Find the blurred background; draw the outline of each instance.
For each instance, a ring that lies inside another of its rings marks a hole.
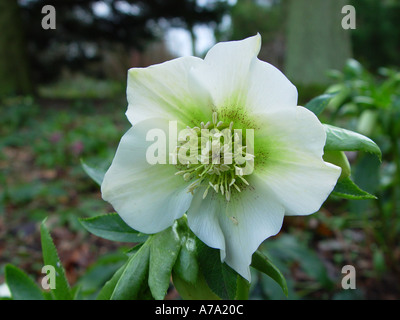
[[[70,283],[81,285],[82,298],[94,297],[99,288],[124,263],[127,244],[106,241],[89,234],[79,225],[78,218],[98,215],[113,210],[101,198],[99,187],[87,177],[80,163],[81,159],[92,166],[107,169],[122,135],[130,126],[124,115],[127,104],[125,93],[127,70],[131,67],[143,67],[185,55],[203,56],[213,44],[220,41],[240,39],[260,33],[263,41],[260,58],[278,67],[298,88],[300,106],[321,93],[339,92],[320,117],[321,121],[362,133],[377,142],[383,153],[382,164],[376,157],[363,153],[346,153],[352,165],[352,178],[360,187],[377,196],[377,200],[346,200],[330,197],[319,213],[306,217],[290,217],[286,219],[281,233],[265,242],[261,248],[287,276],[290,299],[400,299],[400,24],[400,3],[396,0],[153,0],[62,1],[20,0],[0,1],[0,284],[4,282],[3,265],[11,262],[39,280],[42,261],[38,225],[46,216]],[[280,299],[284,297],[278,285],[263,275],[254,272],[251,299]],[[343,265],[354,265],[356,272],[356,290],[344,290],[341,285]],[[351,4],[356,10],[356,29],[342,29],[342,7]],[[41,13],[44,5],[53,5],[56,11],[56,29],[42,29],[42,20],[48,12]],[[167,299],[179,298],[172,286]]]

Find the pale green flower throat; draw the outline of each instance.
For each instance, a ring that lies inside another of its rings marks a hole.
[[[177,151],[179,160],[176,166],[178,170],[175,175],[182,175],[185,181],[195,180],[188,186],[188,192],[193,193],[198,187],[203,186],[206,188],[203,194],[203,199],[206,197],[210,188],[225,197],[227,201],[230,201],[232,192],[239,192],[250,183],[243,177],[252,173],[254,166],[254,158],[253,145],[254,137],[253,130],[246,129],[246,145],[242,144],[242,129],[233,129],[234,122],[226,123],[218,120],[218,116],[217,112],[213,112],[212,119],[205,124],[201,121],[200,126],[192,127],[187,127],[185,136],[190,138],[184,141],[178,142]]]

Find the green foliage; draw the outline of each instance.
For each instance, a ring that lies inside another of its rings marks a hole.
[[[286,297],[288,296],[288,289],[285,277],[283,275],[279,269],[261,252],[257,251],[253,254],[251,266],[275,280],[277,284],[279,284],[282,289],[282,290]]]
[[[149,278],[148,283],[153,296],[155,299],[162,300],[166,294],[168,288],[172,270],[180,250],[181,245],[180,241],[180,237],[176,230],[172,227],[164,231],[153,236],[150,257]]]
[[[374,141],[358,133],[352,131],[326,124],[323,125],[327,136],[324,151],[324,160],[341,167],[342,171],[338,181],[333,192],[334,195],[349,199],[355,199],[359,200],[364,199],[376,199],[376,197],[361,189],[349,178],[351,170],[349,162],[344,152],[342,151],[359,151],[368,152],[376,155],[381,161],[382,155],[381,150]],[[318,116],[327,107],[329,103],[337,94],[337,92],[332,93],[323,94],[310,101],[304,106]],[[353,64],[355,69],[359,65]]]
[[[223,299],[233,299],[238,296],[240,288],[240,276],[224,263],[221,263],[219,250],[210,248],[196,238],[187,226],[186,217],[183,217],[172,226],[162,232],[148,237],[146,241],[129,252],[130,258],[114,275],[105,285],[98,295],[97,299],[146,299],[150,298],[163,299],[170,284],[171,271],[178,290],[182,290],[182,296],[187,298],[212,299],[219,297]],[[114,233],[119,233],[120,229],[119,224],[112,223],[114,219],[119,219],[113,214],[82,220],[81,221],[88,230],[107,238],[112,238]],[[286,295],[287,289],[284,277],[274,265],[264,256],[260,253],[256,253],[253,262],[255,268],[270,276],[281,286]],[[101,221],[100,233],[97,228],[97,221]],[[96,227],[87,222],[87,221],[95,221]],[[133,229],[127,234],[138,234]],[[105,232],[102,227],[103,224],[108,226]],[[112,236],[107,235],[110,231]],[[123,225],[124,229],[129,227]],[[197,293],[191,292],[194,289]]]
[[[129,300],[140,299],[143,288],[147,288],[147,280],[149,264],[150,250],[150,242],[146,242],[135,254],[130,257],[126,265],[126,266],[116,284],[111,297],[112,300]]]
[[[237,287],[237,283],[239,275],[225,263],[221,263],[219,250],[211,248],[205,245],[205,244],[198,240],[197,242],[198,250],[199,265],[202,273],[208,285],[213,292],[217,295],[223,299],[234,299],[236,295]]]
[[[187,231],[187,235],[182,234],[182,245],[176,262],[174,266],[174,273],[184,281],[191,284],[195,284],[198,278],[199,267],[197,261],[197,254],[196,241],[195,236],[191,233]]]
[[[362,64],[355,60],[349,60],[341,71],[335,70],[329,74],[335,82],[326,92],[339,92],[332,100],[327,109],[330,113],[330,122],[339,124],[369,137],[376,142],[376,144],[365,138],[355,139],[355,134],[342,129],[337,130],[331,137],[346,139],[346,148],[353,144],[353,150],[364,151],[369,153],[358,153],[352,161],[352,181],[340,182],[335,189],[334,193],[341,192],[342,196],[351,190],[353,197],[358,198],[364,191],[357,190],[358,187],[376,195],[378,200],[359,202],[349,202],[349,211],[356,216],[362,211],[365,216],[364,230],[369,230],[371,221],[376,226],[371,231],[373,238],[373,242],[377,244],[377,257],[383,256],[389,270],[396,270],[395,258],[393,254],[396,250],[397,241],[395,240],[400,232],[400,220],[398,216],[400,205],[400,139],[400,72],[394,69],[384,68],[378,68],[378,74],[373,74],[367,71]],[[378,155],[381,165],[376,158],[372,155]],[[376,3],[377,7],[385,4]],[[324,127],[330,131],[331,127]],[[366,194],[367,198],[374,198]],[[355,144],[360,144],[357,149]],[[369,1],[365,5],[373,3]],[[381,149],[380,153],[377,146]]]
[[[8,286],[12,295],[12,299],[17,300],[44,300],[45,298],[42,292],[39,288],[29,276],[23,271],[16,267],[12,265],[8,264],[5,268],[5,279]]]
[[[324,126],[327,137],[325,147],[324,149],[330,151],[361,151],[368,152],[372,153],[376,155],[381,159],[382,154],[380,149],[375,142],[368,138],[362,135],[352,131],[330,125],[325,124]]]
[[[113,293],[118,282],[126,268],[126,264],[125,264],[117,270],[111,278],[111,279],[107,281],[99,293],[96,299],[99,300],[110,300]]]
[[[305,106],[305,108],[309,109],[311,111],[317,116],[319,116],[323,110],[327,107],[330,101],[336,94],[337,93],[331,93],[329,94],[324,94],[316,97],[309,101]]]
[[[79,288],[79,299],[94,299],[102,296],[100,294],[104,285],[104,289],[106,286],[106,282],[110,280],[111,277],[123,266],[124,266],[128,258],[127,254],[120,250],[117,252],[113,252],[99,257],[95,263],[91,265],[79,279],[77,282],[76,287]]]
[[[338,181],[333,191],[333,194],[337,196],[349,199],[359,200],[366,199],[377,199],[376,197],[363,190],[360,189],[349,177],[346,178]]]
[[[84,162],[82,158],[81,160],[81,164],[83,169],[88,176],[100,186],[101,186],[102,182],[104,178],[105,172],[96,168],[91,167]]]
[[[363,190],[359,187],[351,180],[350,176],[351,168],[344,151],[359,151],[371,153],[377,156],[381,161],[382,157],[382,153],[378,145],[373,141],[367,137],[356,132],[326,124],[323,124],[326,134],[326,141],[324,149],[324,160],[341,167],[342,172],[333,192],[334,195],[348,199],[376,199],[376,197]],[[305,107],[318,116],[325,110],[332,101],[338,95],[337,91],[331,90],[334,92],[321,95],[308,102]],[[360,67],[356,62],[349,65],[351,71],[360,74]]]
[[[228,266],[220,261],[219,250],[209,248],[193,235],[187,225],[186,216],[175,222],[173,226],[157,234],[149,236],[146,241],[129,252],[129,259],[114,275],[105,285],[98,295],[97,299],[164,299],[170,284],[171,273],[178,289],[182,291],[182,297],[204,299],[215,299],[219,297],[223,299],[233,299],[239,296],[241,288],[239,275]],[[273,278],[285,289],[285,280],[276,267],[272,265],[270,261],[258,253],[254,261],[256,267]],[[94,220],[102,218],[98,217]]]
[[[56,300],[73,300],[73,295],[66,277],[64,269],[58,256],[58,254],[49,232],[46,226],[45,227],[45,220],[40,227],[42,250],[44,265],[49,265],[54,267],[56,274],[55,278],[56,286],[52,291],[52,292]]]
[[[204,278],[202,274],[203,273],[199,273],[195,282],[191,283],[184,280],[177,274],[174,271],[172,275],[173,279],[173,283],[183,300],[220,300],[221,298],[216,295],[210,288]]]
[[[12,299],[17,300],[42,300],[46,299],[49,300],[53,299],[60,300],[71,300],[75,297],[74,292],[76,290],[71,290],[65,274],[65,271],[62,265],[50,234],[45,224],[44,220],[40,227],[42,250],[44,265],[53,266],[55,273],[55,287],[49,292],[43,291],[24,272],[11,264],[7,265],[5,269],[6,278],[6,282],[12,294]]]
[[[133,242],[135,243],[145,241],[149,235],[142,234],[136,231],[131,228],[122,220],[118,214],[114,213],[109,214],[95,217],[88,218],[84,218],[80,219],[81,224],[90,232],[99,237],[114,241],[127,242]]]

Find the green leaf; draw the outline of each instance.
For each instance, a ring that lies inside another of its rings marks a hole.
[[[381,161],[381,151],[374,141],[358,133],[352,131],[337,127],[325,124],[323,124],[327,137],[326,139],[325,150],[330,151],[363,151],[375,154]]]
[[[148,282],[152,295],[156,300],[160,300],[164,299],[166,293],[170,283],[171,272],[179,253],[181,245],[179,236],[175,230],[177,222],[173,226],[159,233],[152,236],[150,254],[149,277]]]
[[[128,259],[127,255],[121,252],[112,252],[114,253],[107,254],[100,257],[95,263],[91,265],[79,279],[79,281],[75,284],[80,286],[80,296],[86,299],[91,299],[95,297],[99,293],[99,289],[103,287],[108,280],[115,274],[118,269],[126,263]]]
[[[341,168],[341,174],[339,178],[339,180],[349,177],[351,173],[351,169],[350,164],[345,153],[342,151],[333,151],[325,150],[324,154],[323,155],[323,160],[327,162],[331,163]]]
[[[176,230],[179,234],[181,241],[181,248],[177,259],[173,268],[174,272],[181,278],[186,282],[193,284],[197,281],[199,268],[197,258],[197,252],[196,237],[190,229],[187,224],[187,218],[185,214],[182,218],[176,221]]]
[[[387,184],[388,183],[393,183],[395,178],[395,174],[393,174],[393,171],[384,171],[384,170],[388,168],[383,168],[382,175],[380,172],[379,163],[378,159],[371,154],[365,154],[357,159],[357,164],[354,169],[352,179],[357,186],[366,191],[374,195],[380,189],[383,184],[381,184],[381,178],[383,182],[385,173],[388,180]],[[395,169],[393,167],[389,170]]]
[[[56,273],[55,278],[55,289],[52,289],[52,292],[57,300],[72,300],[73,296],[69,285],[65,275],[65,271],[58,256],[56,248],[53,242],[50,234],[45,224],[45,219],[40,227],[42,250],[44,265],[49,265],[54,267]]]
[[[310,110],[311,111],[317,116],[324,110],[329,103],[330,101],[337,93],[328,93],[316,97],[307,103],[304,107]]]
[[[117,284],[121,277],[127,265],[128,264],[125,264],[117,270],[109,281],[108,280],[100,291],[96,298],[96,300],[110,300],[113,293]]]
[[[104,178],[105,173],[104,171],[97,168],[90,167],[90,166],[85,163],[83,159],[81,159],[80,161],[83,169],[89,177],[93,180],[99,185],[101,186],[102,182]]]
[[[288,289],[285,277],[283,275],[277,267],[263,254],[259,251],[257,251],[253,254],[252,259],[252,261],[251,266],[254,268],[267,275],[275,281],[282,289],[282,290],[286,297],[288,296]]]
[[[186,282],[193,284],[196,282],[198,275],[198,270],[199,268],[197,259],[196,242],[195,238],[189,237],[184,237],[186,238],[182,241],[182,245],[176,262],[173,268],[175,273]]]
[[[249,300],[249,297],[250,283],[248,280],[239,275],[238,277],[237,275],[237,289],[235,297],[235,300]]]
[[[142,247],[133,255],[129,259],[126,266],[117,282],[117,283],[111,297],[112,300],[136,300],[141,292],[143,286],[147,286],[147,279],[149,263],[151,238],[150,237]]]
[[[20,269],[8,263],[5,267],[5,278],[7,285],[9,287],[13,300],[45,300],[45,298],[42,291],[26,273]]]
[[[177,273],[173,271],[172,273],[173,283],[180,296],[185,300],[221,300],[210,288],[207,284],[201,272],[198,273],[198,277],[194,283],[190,283],[181,278]]]
[[[373,195],[361,189],[348,177],[347,178],[339,180],[336,185],[332,193],[332,194],[343,198],[357,200],[371,199],[375,199],[377,198]]]
[[[148,237],[148,235],[142,234],[128,226],[120,217],[117,213],[108,214],[95,217],[79,219],[82,225],[90,232],[99,237],[114,241],[127,242],[144,242]]]
[[[134,247],[129,249],[124,252],[128,257],[129,257],[137,253],[138,250],[142,247],[144,243],[139,243],[134,246]]]
[[[227,300],[232,300],[235,298],[237,290],[237,278],[239,275],[225,263],[221,263],[219,250],[208,247],[204,243],[197,239],[198,255],[200,269],[208,285],[213,292],[221,298]]]
[[[73,298],[71,299],[76,300],[82,300],[82,291],[81,293],[82,288],[81,285],[77,284],[79,285],[75,285],[72,289],[71,287],[71,293]]]
[[[345,64],[344,71],[344,72],[347,76],[351,78],[356,77],[361,77],[364,70],[363,66],[356,60],[354,59],[348,59]]]

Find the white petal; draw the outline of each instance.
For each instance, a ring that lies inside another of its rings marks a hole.
[[[1,284],[0,285],[0,298],[11,298],[11,292],[7,284],[5,283]]]
[[[133,68],[128,71],[128,78],[127,97],[129,104],[126,114],[130,122],[134,124],[145,119],[156,117],[162,117],[174,121],[182,121],[184,125],[194,126],[205,120],[210,118],[212,113],[211,108],[212,105],[211,98],[208,93],[197,81],[191,74],[192,69],[201,65],[205,61],[195,57],[183,57],[145,68]]]
[[[238,41],[220,42],[210,49],[205,58],[204,63],[197,66],[193,71],[194,76],[198,78],[205,87],[207,87],[213,98],[214,104],[217,108],[228,105],[237,105],[244,101],[246,92],[242,90],[247,84],[249,69],[252,60],[256,58],[261,46],[261,38],[258,33],[257,35],[243,40]]]
[[[114,159],[104,178],[101,188],[103,199],[111,203],[116,211],[127,224],[136,230],[145,233],[156,233],[172,225],[174,220],[181,217],[189,207],[192,197],[187,191],[188,183],[180,176],[174,175],[177,171],[173,165],[167,164],[160,164],[150,165],[146,159],[146,150],[154,141],[146,141],[147,131],[154,128],[161,129],[168,134],[168,122],[160,119],[147,119],[135,125],[122,137]]]
[[[290,82],[282,72],[272,65],[258,59],[253,59],[250,65],[249,77],[247,82],[248,86],[244,89],[247,93],[245,105],[246,109],[253,114],[262,113],[267,113],[286,108],[295,108],[297,105],[297,101],[298,95],[296,87]]]
[[[326,135],[321,123],[313,113],[302,107],[297,107],[296,111],[290,110],[283,110],[269,115],[264,119],[265,127],[257,133],[255,151],[256,155],[254,174],[258,175],[285,207],[287,215],[304,215],[316,212],[332,191],[340,175],[341,169],[329,163],[324,162],[322,158]],[[263,154],[257,162],[257,154]]]
[[[209,247],[221,249],[221,260],[225,260],[225,242],[224,235],[220,227],[219,220],[219,215],[225,213],[225,202],[223,198],[216,194],[213,190],[209,190],[206,198],[203,199],[205,188],[199,188],[195,193],[191,204],[188,210],[187,214],[189,226],[194,233]]]
[[[253,114],[260,113],[265,113],[284,108],[293,108],[297,106],[297,88],[288,80],[284,74],[275,67],[257,58],[261,44],[261,39],[260,34],[240,41],[221,42],[210,49],[205,58],[204,63],[194,68],[193,73],[211,92],[216,108],[229,107],[243,107]]]
[[[251,262],[252,255],[263,241],[267,238],[278,233],[282,225],[284,214],[284,209],[273,197],[267,186],[259,181],[254,177],[251,181],[251,187],[246,188],[240,193],[236,193],[232,195],[230,202],[227,202],[224,197],[214,192],[209,192],[207,197],[202,201],[202,189],[195,193],[192,204],[188,210],[188,222],[191,229],[201,240],[211,247],[221,249],[221,259],[225,258],[225,262],[246,279],[250,281],[250,271],[249,266]]]

